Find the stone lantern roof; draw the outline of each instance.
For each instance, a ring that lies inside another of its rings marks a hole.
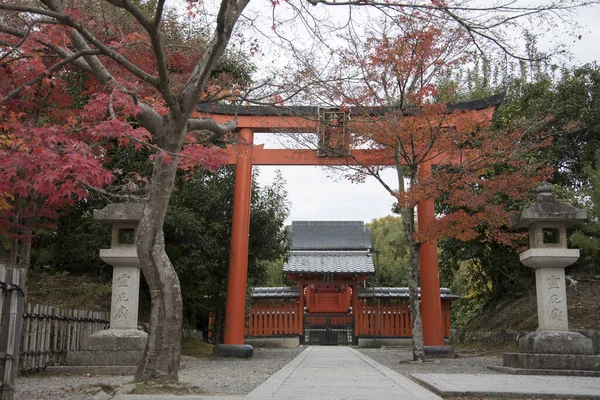
[[[115,223],[136,222],[140,221],[143,213],[144,205],[143,203],[112,203],[100,210],[94,210],[94,219],[104,223],[110,224]]]
[[[543,182],[536,187],[537,197],[536,201],[526,208],[521,211],[520,215],[511,218],[511,225],[516,228],[525,228],[530,226],[534,223],[541,222],[563,222],[568,225],[583,221],[587,219],[587,211],[583,209],[579,209],[570,204],[558,202],[553,194],[554,186],[547,182]]]

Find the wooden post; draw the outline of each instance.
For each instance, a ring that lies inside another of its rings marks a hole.
[[[0,276],[4,275],[4,279],[2,279],[2,289],[0,294],[3,298],[2,310],[0,320],[0,377],[1,381],[0,394],[0,400],[11,400],[14,398],[15,384],[18,368],[23,311],[24,301],[25,270],[20,268],[7,268],[5,273],[0,273]],[[6,268],[2,265],[0,269]]]
[[[419,253],[420,263],[421,309],[424,345],[429,346],[444,346],[443,332],[444,322],[443,323],[440,295],[440,286],[437,247],[437,243],[434,239],[422,243]],[[434,198],[429,198],[418,203],[418,226],[420,230],[434,222],[435,218],[434,203]],[[427,162],[420,165],[418,174],[420,180],[431,176],[431,162]]]
[[[352,295],[351,301],[352,313],[354,317],[354,333],[355,337],[357,337],[359,333],[359,323],[360,319],[359,314],[360,310],[359,310],[357,293],[358,289],[358,283],[354,282],[353,282],[351,287]]]
[[[244,330],[247,276],[250,214],[252,175],[252,155],[253,131],[245,128],[240,130],[240,135],[248,144],[247,151],[240,150],[237,157],[235,179],[232,230],[226,306],[224,344],[244,344]]]
[[[304,283],[301,279],[298,283],[299,288],[300,292],[299,304],[297,312],[298,315],[296,317],[299,334],[301,336],[304,334],[303,329],[304,305],[305,307],[304,288]]]

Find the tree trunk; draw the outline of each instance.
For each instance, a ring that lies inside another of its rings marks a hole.
[[[148,196],[138,230],[137,245],[140,266],[148,284],[151,297],[151,311],[149,325],[148,340],[142,360],[135,374],[135,381],[146,381],[150,380],[167,381],[177,381],[181,350],[182,306],[181,288],[176,272],[165,251],[163,225],[176,175],[177,159],[165,160],[161,155],[157,154]]]
[[[400,207],[400,212],[402,219],[404,228],[409,244],[409,275],[408,279],[409,293],[409,302],[412,324],[413,361],[424,361],[425,357],[424,350],[422,320],[421,322],[419,295],[418,290],[420,278],[420,273],[419,250],[420,245],[415,238],[415,214],[414,207]],[[398,178],[399,192],[405,192],[404,177],[409,178],[411,185],[416,184],[417,167],[408,167],[401,164],[400,157],[396,156],[396,166]]]
[[[409,294],[409,302],[411,313],[412,324],[413,352],[413,361],[423,361],[425,357],[424,355],[423,332],[420,311],[419,293],[418,293],[420,265],[419,260],[419,243],[415,240],[414,235],[415,231],[414,226],[414,208],[402,208],[401,213],[405,230],[409,241],[409,274],[408,278]]]

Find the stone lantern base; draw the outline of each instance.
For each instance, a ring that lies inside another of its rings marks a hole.
[[[490,367],[497,371],[514,374],[553,375],[588,376],[600,377],[600,331],[584,330],[577,331],[540,331],[529,333],[519,340],[520,353],[504,353],[502,367]]]
[[[99,331],[89,336],[88,350],[82,351],[67,352],[67,365],[71,367],[102,367],[103,373],[110,374],[123,374],[124,372],[128,374],[133,374],[142,358],[147,339],[147,333],[136,329],[110,329]]]

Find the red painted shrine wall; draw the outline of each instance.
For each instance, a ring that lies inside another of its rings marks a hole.
[[[350,313],[352,292],[350,287],[346,285],[333,285],[320,284],[316,285],[310,285],[305,288],[305,304],[307,313]]]

